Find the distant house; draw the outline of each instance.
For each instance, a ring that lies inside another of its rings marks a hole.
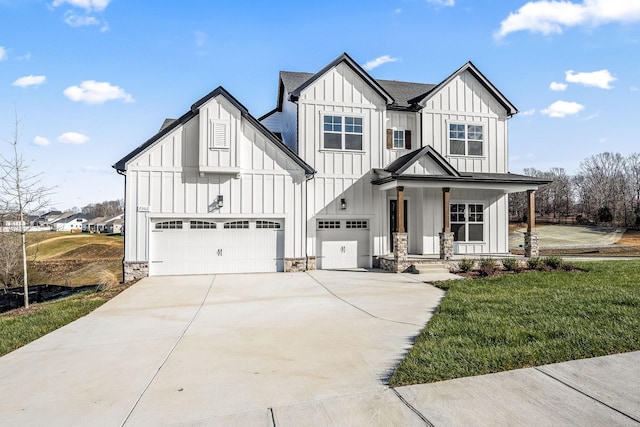
[[[64,214],[60,211],[54,210],[55,211],[50,211],[41,215],[34,220],[32,224],[37,227],[49,227],[52,221],[59,218],[59,217]]]
[[[68,216],[61,215],[64,217],[56,219],[52,221],[50,226],[52,231],[63,232],[61,231],[74,232],[82,232],[83,224],[89,220],[89,217],[85,214],[80,213],[74,214],[70,213],[72,214]]]
[[[121,233],[123,228],[124,222],[124,213],[118,215],[111,218],[105,223],[104,232],[110,234]]]
[[[82,224],[82,232],[98,233],[102,233],[104,229],[107,219],[106,217],[97,217],[92,219],[91,219],[86,222]]]

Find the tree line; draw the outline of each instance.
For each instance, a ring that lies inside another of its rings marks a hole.
[[[535,198],[537,215],[546,219],[584,224],[598,224],[636,227],[640,227],[640,153],[633,153],[625,157],[618,153],[605,152],[590,157],[582,161],[576,174],[571,176],[562,168],[555,167],[545,171],[526,167],[523,172],[527,175],[552,181],[550,184],[542,185],[536,193]],[[509,197],[510,207],[510,219],[517,221],[526,221],[527,204],[526,193],[511,193]]]

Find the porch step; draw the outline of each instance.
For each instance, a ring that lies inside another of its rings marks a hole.
[[[445,264],[441,263],[413,263],[415,274],[441,274],[450,273],[449,268]]]

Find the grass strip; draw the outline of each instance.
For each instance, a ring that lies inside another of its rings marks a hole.
[[[36,310],[27,314],[16,316],[12,316],[7,313],[0,316],[0,357],[61,327],[89,313],[107,301],[105,297],[92,291],[87,291],[59,300],[33,305]]]
[[[390,378],[390,386],[434,382],[444,380],[630,351],[640,350],[640,261],[601,261],[579,264],[584,272],[530,272],[497,278],[444,282],[438,285],[448,290],[447,294],[430,321],[418,336],[414,345]]]

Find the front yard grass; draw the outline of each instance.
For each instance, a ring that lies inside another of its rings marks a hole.
[[[31,311],[25,314],[17,315],[16,311],[0,314],[0,357],[87,314],[106,302],[112,296],[105,294],[97,293],[92,290],[59,300],[33,305]]]
[[[640,261],[600,261],[578,264],[585,272],[530,272],[491,279],[464,280],[439,283],[448,292],[431,320],[418,336],[414,345],[390,379],[390,386],[396,386],[431,382],[623,352],[640,350]]]

